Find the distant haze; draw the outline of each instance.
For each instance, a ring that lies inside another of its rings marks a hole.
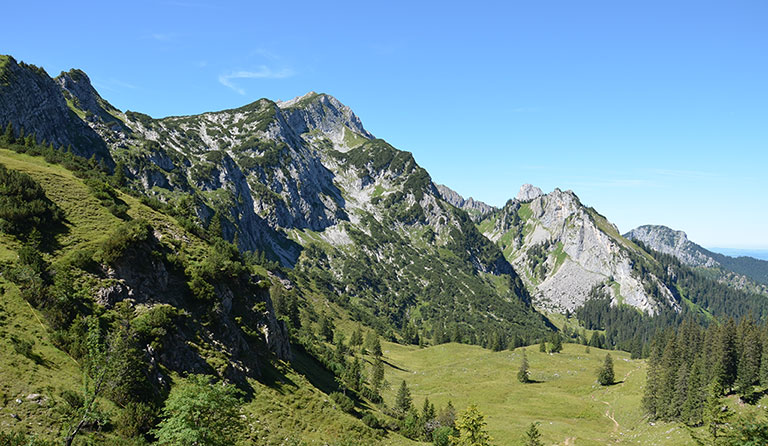
[[[729,256],[733,257],[746,256],[768,261],[768,249],[757,250],[753,249],[722,248],[718,247],[714,247],[712,248],[706,248],[711,251],[723,254]]]

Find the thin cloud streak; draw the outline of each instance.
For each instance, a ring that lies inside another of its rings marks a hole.
[[[273,70],[267,66],[261,65],[257,71],[237,71],[220,75],[218,79],[221,84],[242,95],[246,93],[244,89],[236,85],[233,81],[235,79],[281,79],[290,77],[294,75],[293,70],[289,69]]]

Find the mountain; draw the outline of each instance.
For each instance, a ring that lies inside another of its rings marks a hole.
[[[708,269],[720,281],[731,285],[737,288],[768,295],[768,261],[761,260],[745,256],[737,257],[732,257],[712,252],[689,240],[684,231],[677,231],[661,225],[644,225],[630,231],[623,236],[627,238],[641,242],[649,248],[659,252],[672,255],[679,259],[682,263],[689,266]]]
[[[410,324],[425,333],[446,335],[449,330],[469,342],[486,343],[490,332],[503,331],[508,336],[534,337],[549,330],[547,321],[532,309],[526,288],[497,246],[481,235],[466,211],[449,203],[410,153],[398,150],[367,131],[352,110],[330,95],[312,92],[288,101],[259,100],[239,108],[188,116],[175,116],[158,119],[137,112],[116,110],[95,91],[85,73],[75,69],[51,79],[31,66],[17,65],[2,94],[15,98],[27,84],[18,80],[34,77],[47,86],[34,101],[58,104],[51,116],[39,122],[26,122],[20,108],[7,101],[0,112],[0,124],[27,125],[26,130],[41,135],[50,134],[58,121],[71,120],[90,134],[99,135],[99,143],[92,146],[95,155],[104,146],[125,186],[174,213],[189,228],[213,228],[242,251],[260,253],[290,269],[300,287],[325,296],[383,332],[398,333]],[[467,200],[472,214],[490,211],[486,204]]]
[[[680,309],[674,293],[658,276],[641,274],[640,268],[643,262],[653,262],[645,251],[619,234],[617,228],[594,210],[583,205],[573,192],[557,189],[547,194],[530,185],[523,185],[515,200],[510,200],[502,209],[487,216],[479,225],[481,232],[499,245],[505,256],[525,282],[536,304],[543,308],[558,311],[575,311],[595,294],[596,287],[610,296],[614,303],[623,303],[653,314],[664,308]]]
[[[686,265],[694,267],[703,267],[712,268],[718,266],[718,262],[711,256],[712,253],[692,242],[688,239],[686,233],[682,231],[676,231],[664,226],[654,225],[643,225],[630,231],[623,236],[629,239],[640,241],[650,248],[663,253],[673,255]]]
[[[18,63],[13,57],[0,55],[0,122],[4,126],[12,122],[17,131],[23,129],[27,135],[34,131],[37,143],[52,144],[56,147],[70,147],[75,154],[88,158],[94,156],[111,168],[114,164],[103,140],[87,123],[88,116],[78,116],[75,110],[71,107],[72,103],[62,92],[56,80],[50,78],[43,68],[23,63]]]
[[[435,184],[442,198],[449,203],[456,207],[466,211],[474,221],[478,222],[488,214],[496,210],[496,208],[481,201],[475,200],[471,197],[465,199],[459,194],[445,185]]]

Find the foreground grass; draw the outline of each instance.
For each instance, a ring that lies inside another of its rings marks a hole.
[[[533,384],[520,384],[516,377],[522,356],[522,350],[495,352],[464,344],[445,344],[422,349],[388,343],[384,346],[387,363],[386,378],[391,385],[384,400],[392,402],[399,382],[406,379],[414,398],[414,402],[419,408],[426,396],[440,409],[450,400],[459,411],[474,402],[485,415],[489,430],[498,446],[522,444],[523,431],[533,422],[539,422],[544,444],[581,445],[629,444],[646,445],[685,445],[694,443],[685,429],[676,424],[659,423],[651,424],[644,420],[640,402],[645,378],[645,361],[631,360],[626,352],[613,352],[617,384],[605,388],[596,384],[596,369],[602,365],[607,351],[593,348],[588,355],[582,345],[566,344],[562,353],[552,355],[539,352],[537,345],[526,348]]]

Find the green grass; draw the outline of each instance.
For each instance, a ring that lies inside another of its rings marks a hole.
[[[676,424],[658,423],[651,425],[644,419],[640,404],[645,377],[645,361],[631,360],[626,352],[612,352],[618,384],[603,388],[596,383],[596,370],[603,362],[606,351],[593,348],[588,355],[583,345],[565,344],[563,353],[552,355],[539,352],[537,345],[526,348],[532,379],[538,382],[523,385],[515,379],[521,360],[521,349],[495,353],[478,347],[459,344],[446,344],[422,349],[386,343],[383,347],[386,361],[392,366],[386,368],[386,378],[391,386],[384,399],[391,404],[396,390],[402,380],[406,380],[414,397],[414,402],[418,408],[427,396],[439,409],[450,400],[459,411],[474,402],[486,417],[488,429],[498,446],[521,444],[522,434],[531,422],[541,422],[540,429],[545,444],[602,445],[611,443],[630,444],[684,445],[692,442],[685,429]]]
[[[58,433],[59,418],[55,405],[62,390],[78,391],[80,386],[81,378],[78,364],[65,353],[57,349],[50,343],[48,333],[41,321],[41,316],[20,297],[15,286],[0,278],[0,287],[3,291],[0,295],[0,396],[0,431],[19,431],[31,433],[49,432]],[[21,355],[14,350],[11,340],[12,336],[34,342],[31,358]],[[40,398],[36,401],[26,398],[33,394],[39,394]],[[19,415],[20,420],[12,419],[11,414]]]
[[[343,141],[345,146],[349,148],[354,148],[359,146],[369,140],[361,136],[347,127],[344,127],[344,136]]]
[[[522,221],[526,221],[530,219],[532,217],[533,213],[531,209],[530,208],[530,203],[522,203],[519,208],[518,213],[519,216]]]

